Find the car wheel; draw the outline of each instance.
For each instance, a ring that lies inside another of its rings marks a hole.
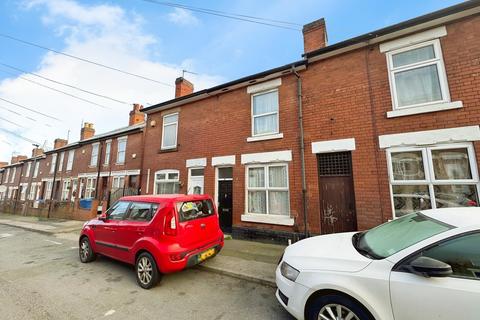
[[[159,282],[160,278],[160,274],[157,267],[156,263],[153,257],[149,253],[145,252],[138,256],[136,263],[136,274],[137,282],[141,287],[145,289],[149,289],[155,286]]]
[[[79,253],[80,261],[83,263],[87,263],[95,260],[96,259],[96,255],[92,249],[89,239],[86,236],[81,239],[79,247]]]
[[[366,309],[355,301],[342,295],[334,294],[328,294],[317,298],[307,307],[306,314],[306,319],[309,320],[373,320],[373,319]]]

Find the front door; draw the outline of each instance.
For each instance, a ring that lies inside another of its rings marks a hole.
[[[336,153],[330,153],[318,154],[319,190],[320,204],[321,234],[355,231],[357,228],[353,182],[352,168],[351,159],[351,152],[338,152]]]
[[[218,196],[217,200],[220,226],[223,232],[228,233],[232,233],[233,207],[233,169],[234,168],[230,167],[217,168]]]
[[[187,194],[203,194],[204,192],[204,169],[202,168],[190,168],[189,171],[188,190]]]

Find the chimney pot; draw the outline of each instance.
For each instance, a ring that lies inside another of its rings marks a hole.
[[[327,46],[327,39],[328,41],[325,22],[324,18],[319,19],[308,24],[304,25],[302,30],[304,43],[304,54]]]
[[[194,85],[189,81],[182,77],[180,77],[175,80],[175,98],[177,98],[188,95],[193,93],[194,89]]]

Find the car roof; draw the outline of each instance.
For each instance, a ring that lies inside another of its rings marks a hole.
[[[159,195],[148,195],[126,196],[119,199],[121,201],[128,201],[147,202],[156,203],[160,202],[164,202],[175,201],[173,202],[182,201],[203,200],[207,199],[211,199],[209,195],[199,195],[171,194],[163,194]]]
[[[474,225],[480,225],[480,207],[458,207],[456,208],[448,208],[434,209],[421,211],[421,213],[427,216],[453,226],[456,227],[466,227]]]

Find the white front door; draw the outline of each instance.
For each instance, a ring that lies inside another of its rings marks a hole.
[[[402,271],[392,271],[390,279],[391,301],[395,320],[421,320],[428,319],[445,320],[449,319],[478,320],[480,313],[480,244],[480,232],[451,239],[425,250],[418,254],[448,263],[452,268],[453,274],[448,277],[426,277]]]
[[[188,189],[187,194],[203,194],[204,192],[204,168],[190,168],[189,170]]]

